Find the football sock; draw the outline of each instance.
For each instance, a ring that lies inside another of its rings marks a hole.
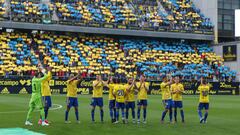
[[[47,119],[48,113],[49,108],[47,107],[44,108],[45,115],[45,119]]]
[[[174,120],[177,121],[177,109],[174,109]]]
[[[68,121],[68,116],[69,112],[67,111],[65,111],[65,121]]]
[[[126,109],[126,119],[128,119],[129,111],[129,109]]]
[[[125,114],[124,109],[121,109],[122,114],[122,118],[125,118]]]
[[[135,110],[136,109],[132,108],[132,118],[135,119]]]
[[[95,109],[92,109],[91,111],[91,115],[92,121],[95,121],[94,117],[95,113]]]
[[[200,110],[198,110],[198,114],[200,119],[202,119],[202,111]]]
[[[118,122],[119,118],[119,109],[117,109],[116,112],[116,119]]]
[[[145,107],[143,110],[143,117],[145,121],[146,119],[147,113],[147,109]]]
[[[208,116],[208,112],[205,112],[204,117],[204,121],[206,121]]]
[[[137,118],[140,119],[140,115],[141,109],[138,108],[137,113]]]
[[[170,122],[172,122],[172,108],[171,110],[170,108],[169,113]]]
[[[184,121],[184,111],[182,110],[180,110],[182,121],[183,123]]]
[[[167,110],[165,110],[162,112],[162,116],[161,120],[163,121],[167,112]]]
[[[77,109],[75,112],[76,120],[79,121],[79,113]]]
[[[116,119],[116,108],[113,109],[114,115],[114,119]]]
[[[101,121],[103,121],[104,113],[103,109],[100,109],[100,113]]]
[[[113,118],[113,109],[108,110],[110,111],[110,116],[112,120]]]

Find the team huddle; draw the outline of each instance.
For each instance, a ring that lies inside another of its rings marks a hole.
[[[120,120],[119,118],[121,113],[122,123],[128,123],[129,113],[131,109],[132,117],[132,123],[141,123],[141,109],[143,112],[143,116],[142,123],[147,124],[147,112],[148,100],[147,94],[149,90],[149,84],[146,80],[145,76],[141,75],[138,82],[133,78],[128,78],[127,84],[122,83],[121,80],[110,76],[107,81],[102,80],[101,75],[97,75],[95,80],[93,82],[93,90],[92,99],[90,105],[92,106],[91,113],[91,119],[94,124],[95,120],[95,111],[96,105],[100,110],[100,118],[102,123],[104,121],[103,98],[103,87],[109,87],[109,113],[111,118],[111,122],[117,124]],[[51,69],[47,68],[48,72],[39,63],[40,71],[42,71],[37,73],[32,80],[32,94],[31,99],[29,105],[29,110],[27,115],[27,119],[24,125],[33,125],[31,121],[32,119],[32,113],[37,106],[40,110],[40,118],[37,124],[44,126],[49,126],[49,121],[47,120],[49,108],[52,106],[51,99],[51,91],[50,87],[48,83],[51,79]],[[181,120],[184,124],[185,120],[184,118],[183,101],[182,95],[184,92],[184,86],[180,82],[179,77],[170,77],[164,76],[163,81],[160,85],[162,93],[162,102],[165,109],[162,113],[161,122],[164,123],[164,119],[167,113],[169,114],[170,123],[177,123],[177,110],[180,109]],[[79,74],[76,76],[70,75],[69,79],[67,82],[67,105],[65,113],[65,124],[71,123],[68,119],[70,109],[74,106],[76,119],[77,123],[80,123],[79,119],[78,106],[77,90],[77,86],[83,78]],[[200,119],[200,123],[206,123],[208,115],[209,103],[209,86],[205,79],[201,78],[201,83],[198,88],[200,95],[198,109],[198,114]],[[135,104],[136,102],[135,95],[137,95],[137,118],[136,120]],[[205,109],[205,113],[202,117],[202,110]],[[174,115],[174,120],[172,119],[172,115]]]

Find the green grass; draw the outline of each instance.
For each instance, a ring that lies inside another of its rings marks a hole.
[[[199,124],[199,119],[197,114],[198,96],[184,96],[184,106],[186,121],[185,125],[181,123],[173,124],[160,124],[160,119],[163,108],[161,102],[161,96],[149,96],[148,104],[149,103],[147,116],[148,122],[146,125],[142,124],[138,125],[130,123],[128,124],[111,124],[109,114],[107,96],[104,97],[105,122],[100,124],[99,111],[96,111],[96,124],[91,123],[90,110],[90,106],[91,96],[89,95],[79,96],[79,109],[81,124],[76,124],[75,121],[74,109],[71,110],[70,117],[71,124],[64,124],[65,100],[66,99],[65,95],[53,95],[52,98],[53,103],[63,105],[62,109],[49,111],[49,120],[53,123],[48,127],[42,127],[37,124],[39,116],[39,112],[34,112],[34,127],[24,126],[24,124],[26,117],[30,95],[0,95],[0,122],[1,120],[0,128],[4,128],[17,127],[26,128],[33,131],[53,135],[62,134],[101,135],[149,135],[175,135],[179,134],[188,135],[239,135],[240,133],[239,127],[240,119],[240,96],[211,96],[210,110],[207,124]],[[22,112],[13,112],[11,111],[24,111]],[[167,114],[166,120],[168,120],[168,116]],[[3,112],[10,112],[8,113],[1,113]]]

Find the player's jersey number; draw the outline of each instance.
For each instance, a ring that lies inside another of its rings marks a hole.
[[[124,96],[124,91],[122,90],[118,90],[117,95],[120,96]]]

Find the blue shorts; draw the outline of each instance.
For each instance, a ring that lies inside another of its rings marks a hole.
[[[125,107],[125,103],[120,102],[116,102],[116,108],[119,109],[124,109]]]
[[[176,108],[183,108],[183,106],[182,101],[173,101],[173,107]]]
[[[78,101],[77,97],[67,97],[67,105],[70,109],[73,105],[73,107],[78,107]]]
[[[109,109],[115,108],[116,104],[116,100],[109,100]]]
[[[209,103],[199,103],[198,110],[202,110],[204,108],[206,110],[210,109],[209,108]]]
[[[147,106],[148,105],[147,100],[138,100],[137,103],[138,106]]]
[[[44,107],[46,107],[50,108],[52,106],[51,97],[52,96],[42,96],[42,99]]]
[[[101,97],[99,98],[92,98],[91,104],[90,105],[95,107],[96,106],[103,107],[103,98]]]
[[[162,100],[162,101],[164,105],[165,109],[171,109],[173,106],[173,101],[170,99],[166,100]]]
[[[126,109],[132,108],[130,109],[135,109],[135,101],[131,101],[133,102],[127,102],[126,105]]]

